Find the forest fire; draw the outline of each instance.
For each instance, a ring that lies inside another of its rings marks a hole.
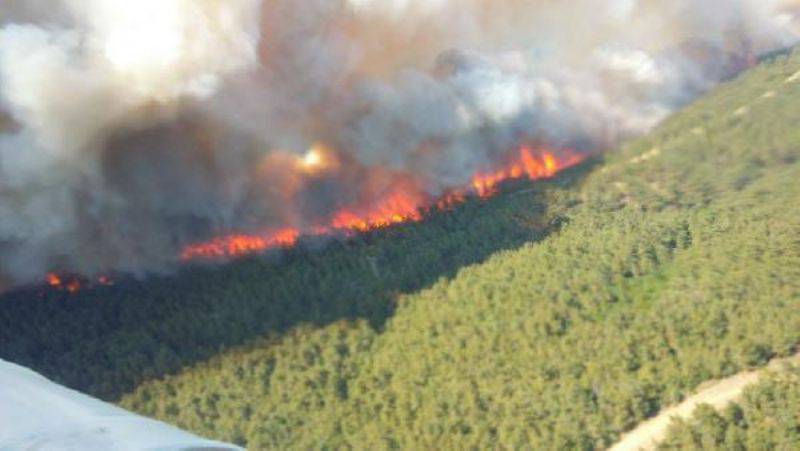
[[[473,177],[472,186],[479,197],[484,198],[494,195],[499,184],[506,180],[526,177],[531,180],[552,177],[559,171],[580,161],[580,157],[570,154],[564,161],[559,161],[552,153],[546,152],[536,155],[533,150],[527,147],[521,147],[516,159],[509,165],[495,172],[486,174],[477,174]]]
[[[331,228],[339,230],[350,230],[364,232],[406,222],[422,220],[422,216],[419,210],[425,203],[419,195],[412,195],[399,191],[392,194],[381,202],[371,211],[361,214],[346,210],[341,211],[336,214],[331,222]]]
[[[214,258],[226,256],[235,256],[256,253],[270,248],[291,247],[296,243],[301,231],[289,228],[277,231],[265,233],[263,236],[243,235],[234,235],[218,238],[203,244],[188,247],[181,253],[181,260],[191,260],[199,258]]]
[[[74,294],[78,293],[87,287],[98,286],[102,286],[109,287],[115,285],[114,281],[110,276],[104,275],[97,276],[94,281],[81,276],[55,273],[48,273],[45,277],[44,281],[46,286],[51,290],[57,292],[61,292],[69,294]]]
[[[217,237],[206,242],[185,247],[178,257],[182,262],[222,260],[260,253],[273,249],[287,249],[295,246],[302,237],[339,236],[350,236],[402,224],[422,221],[427,211],[436,210],[443,211],[462,203],[472,196],[487,199],[497,194],[502,183],[509,180],[520,179],[535,180],[552,177],[560,171],[578,164],[584,159],[585,155],[565,150],[555,152],[529,147],[521,147],[506,159],[507,163],[498,169],[474,174],[468,186],[452,190],[437,198],[428,195],[409,177],[390,178],[391,189],[366,205],[354,205],[338,209],[328,215],[321,224],[305,227],[286,227],[267,230],[258,234],[240,233]],[[338,174],[342,169],[334,153],[328,149],[315,148],[298,160],[298,167],[306,177],[327,177]],[[73,295],[88,287],[114,285],[113,278],[102,274],[95,279],[52,272],[45,276],[44,283],[50,290]]]
[[[464,201],[472,194],[484,200],[497,194],[500,184],[509,180],[526,178],[532,181],[552,177],[560,171],[580,163],[586,156],[570,151],[561,151],[557,153],[529,147],[522,147],[508,159],[508,163],[496,171],[474,174],[469,187],[454,190],[437,199],[425,195],[419,188],[407,183],[400,184],[393,190],[370,206],[343,208],[331,215],[326,223],[305,229],[289,227],[257,234],[235,234],[216,238],[206,242],[186,247],[180,255],[181,261],[206,260],[233,258],[279,248],[291,248],[303,236],[349,235],[377,230],[400,224],[422,221],[424,212],[431,209],[445,210]],[[320,164],[319,154],[314,152],[303,158],[307,165],[310,159],[315,167]]]
[[[54,273],[47,274],[45,279],[48,286],[52,289],[59,291],[64,291],[72,294],[81,290],[82,286],[81,282],[76,278],[66,278]]]
[[[313,2],[246,0],[207,1],[153,0],[136,2],[55,0],[9,2],[0,19],[0,209],[3,221],[0,227],[0,287],[45,283],[42,275],[56,271],[66,292],[67,274],[92,275],[83,285],[95,287],[97,274],[146,274],[170,270],[182,261],[228,257],[293,246],[301,237],[350,234],[421,220],[427,211],[493,195],[505,179],[548,177],[574,162],[559,149],[551,154],[519,144],[543,143],[595,152],[617,148],[624,141],[647,133],[671,113],[765,55],[800,41],[797,8],[792,1],[723,0],[660,2],[600,2],[408,0],[404,1],[352,0]],[[576,22],[598,21],[578,39],[567,30]]]

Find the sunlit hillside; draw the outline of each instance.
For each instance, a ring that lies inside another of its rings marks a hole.
[[[800,432],[798,428],[797,407],[800,403],[800,368],[795,367],[783,372],[770,374],[760,383],[749,388],[740,401],[731,404],[720,411],[707,407],[699,407],[690,421],[675,421],[670,430],[668,438],[660,445],[660,449],[668,450],[721,449],[797,449],[800,445]]]
[[[31,367],[57,381],[202,435],[256,449],[354,448],[449,449],[455,448],[600,449],[613,445],[625,431],[696,390],[705,381],[765,365],[772,358],[796,353],[800,338],[800,53],[774,56],[668,119],[650,134],[543,182],[510,182],[500,196],[487,200],[475,198],[421,221],[334,242],[313,243],[220,267],[189,267],[176,276],[141,282],[130,280],[77,293],[21,291],[0,300],[0,357]],[[775,390],[797,395],[794,385],[772,382],[749,393],[740,408],[756,428],[767,427],[759,418],[760,398]],[[693,423],[676,426],[669,443],[686,446],[697,444],[694,431],[718,419],[706,411]],[[769,408],[782,412],[797,407],[784,402]],[[745,441],[758,432],[730,432]]]

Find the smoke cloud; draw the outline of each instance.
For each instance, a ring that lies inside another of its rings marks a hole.
[[[313,227],[341,207],[369,203],[397,185],[408,182],[432,196],[467,183],[473,173],[490,167],[524,141],[589,151],[606,149],[627,138],[645,133],[669,113],[752,62],[753,56],[796,43],[798,6],[794,2],[763,0],[654,1],[644,0],[577,0],[573,2],[502,0],[13,0],[0,7],[0,278],[24,284],[54,270],[95,274],[111,271],[149,272],[170,270],[184,245],[227,232],[257,232],[266,228]]]

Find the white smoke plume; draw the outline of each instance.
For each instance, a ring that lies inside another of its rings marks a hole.
[[[486,168],[521,141],[599,151],[650,129],[670,112],[749,64],[755,55],[794,44],[798,37],[795,2],[773,0],[721,0],[660,2],[649,0],[534,0],[5,0],[0,7],[0,279],[28,282],[53,269],[91,274],[109,271],[158,271],[172,268],[183,245],[220,233],[312,224],[336,208],[381,187],[365,186],[359,174],[373,169],[413,175],[431,195],[464,184],[475,171]],[[340,164],[358,168],[338,178],[299,185],[287,162],[321,142],[338,152]]]

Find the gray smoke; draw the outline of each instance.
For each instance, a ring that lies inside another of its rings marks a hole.
[[[465,184],[476,170],[485,169],[524,140],[589,150],[605,149],[649,130],[673,110],[749,64],[754,55],[793,44],[798,36],[795,2],[762,0],[655,1],[449,0],[20,0],[0,5],[0,279],[28,282],[53,269],[91,274],[113,271],[168,271],[184,245],[221,233],[316,225],[338,206],[378,196],[383,188],[363,176],[373,170],[411,177],[432,195]],[[337,176],[310,178],[299,169],[308,149],[321,144],[337,152]]]

